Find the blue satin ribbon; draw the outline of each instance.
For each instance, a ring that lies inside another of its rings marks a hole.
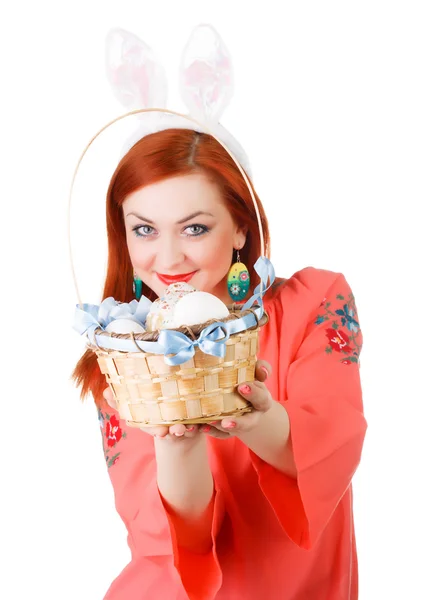
[[[246,310],[252,307],[257,302],[261,309],[263,308],[262,298],[273,283],[275,279],[275,272],[272,264],[267,257],[259,257],[254,266],[254,269],[261,279],[261,283],[255,288],[253,296],[243,305],[242,310]]]
[[[168,365],[174,366],[190,360],[194,356],[196,347],[199,347],[204,353],[223,358],[226,352],[226,343],[230,336],[227,330],[226,324],[222,322],[217,322],[210,325],[204,329],[196,340],[192,340],[185,335],[174,330],[169,330],[165,329],[160,331],[158,342],[164,349],[165,361]]]
[[[94,333],[97,328],[105,329],[113,320],[120,318],[126,318],[140,324],[144,324],[152,303],[144,296],[138,301],[134,300],[129,303],[118,303],[111,297],[104,299],[101,305],[85,304],[76,306],[74,317],[73,328],[82,335],[87,335],[92,344],[95,344],[95,338]]]

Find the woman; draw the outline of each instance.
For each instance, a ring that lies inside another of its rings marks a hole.
[[[142,429],[129,428],[120,419],[93,352],[88,350],[76,366],[73,377],[82,388],[82,398],[91,391],[99,409],[104,450],[118,510],[128,530],[132,560],[110,587],[104,600],[192,599],[245,600],[354,600],[358,595],[356,550],[353,525],[351,480],[360,460],[365,431],[359,371],[362,338],[352,291],[342,274],[308,267],[286,280],[277,280],[263,298],[270,322],[261,329],[257,381],[239,386],[239,392],[255,406],[253,413],[199,427],[179,425]],[[179,275],[198,289],[213,293],[228,304],[226,277],[237,250],[249,269],[252,283],[258,280],[252,268],[261,251],[256,215],[248,189],[233,160],[212,136],[185,129],[171,129],[145,136],[124,156],[112,178],[107,197],[108,267],[103,296],[131,302],[134,273],[143,281],[145,295],[153,299],[162,295],[171,277]],[[267,220],[257,197],[267,248],[269,239]]]

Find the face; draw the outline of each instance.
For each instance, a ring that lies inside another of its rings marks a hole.
[[[172,178],[144,187],[129,195],[123,203],[123,210],[129,255],[135,271],[142,281],[160,297],[170,283],[177,281],[186,281],[199,290],[214,294],[226,303],[230,302],[226,286],[226,277],[231,264],[234,249],[241,249],[245,242],[245,234],[234,222],[223,200],[219,189],[202,174],[192,174]]]

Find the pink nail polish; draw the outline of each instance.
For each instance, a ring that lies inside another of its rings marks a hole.
[[[211,428],[208,424],[207,426],[203,426],[201,429],[203,433],[204,432],[206,433],[210,431]]]
[[[241,387],[240,385],[239,391],[244,394],[249,394],[251,392],[251,388],[247,385],[242,385]]]
[[[236,427],[236,423],[234,422],[230,422],[224,425],[225,430],[226,429],[232,429]]]
[[[267,371],[266,367],[262,366],[261,369],[264,373],[266,378],[267,379],[269,375],[268,369]]]
[[[192,431],[196,428],[193,426],[189,427],[187,427],[187,431],[191,432]]]

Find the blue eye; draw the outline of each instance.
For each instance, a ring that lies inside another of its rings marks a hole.
[[[184,234],[188,237],[197,237],[204,234],[209,232],[209,228],[203,225],[194,224],[187,227],[186,230],[190,230],[192,232],[188,234]]]
[[[153,227],[146,225],[142,225],[144,226],[138,226],[132,229],[137,237],[149,237],[152,233],[154,231]],[[142,233],[140,233],[140,230],[142,230]]]

